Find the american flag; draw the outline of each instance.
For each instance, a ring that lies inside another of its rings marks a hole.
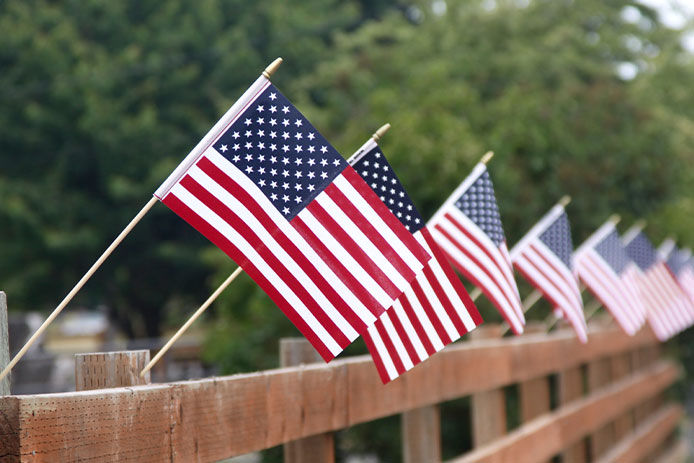
[[[694,302],[694,260],[692,262],[691,251],[683,249],[679,249],[671,239],[666,239],[658,249],[659,254],[665,261],[668,268],[684,292],[688,297],[690,302]],[[688,327],[694,322],[690,317]]]
[[[640,287],[642,296],[646,302],[649,322],[658,338],[662,340],[671,337],[685,327],[687,322],[687,313],[690,309],[684,295],[664,263],[658,256],[656,251],[650,241],[638,227],[633,227],[624,234],[622,241],[629,256],[637,265],[640,271]]]
[[[446,260],[442,252],[434,242],[422,219],[393,170],[375,141],[371,138],[348,161],[415,238],[433,257],[417,275],[409,287],[363,336],[384,384],[394,379],[482,323],[482,319],[462,283]]]
[[[525,321],[508,251],[492,183],[486,167],[483,163],[479,163],[468,177],[461,183],[428,223],[434,239],[462,275],[474,283],[497,308],[515,334],[522,334]]]
[[[510,251],[511,259],[514,265],[522,275],[556,307],[562,311],[562,315],[569,321],[581,342],[587,342],[587,329],[583,309],[583,305],[576,275],[573,270],[571,261],[573,249],[568,217],[563,206],[558,204],[551,209]]]
[[[632,335],[638,331],[645,321],[646,313],[638,288],[638,270],[635,264],[628,257],[622,245],[613,222],[608,221],[589,237],[575,252],[573,262],[580,278],[586,285],[595,298],[599,300],[612,315],[627,334]]]
[[[266,78],[261,76],[217,123],[156,192],[155,196],[234,259],[270,297],[327,361],[332,359],[388,309],[430,258],[426,251],[401,224],[361,178],[307,120]]]

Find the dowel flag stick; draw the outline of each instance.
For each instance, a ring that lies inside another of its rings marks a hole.
[[[387,123],[382,126],[372,135],[372,139],[376,142],[378,142],[385,134],[391,127],[391,123]]]
[[[141,378],[145,375],[161,358],[170,348],[183,334],[217,298],[239,274],[244,270],[239,266],[234,271],[209,297],[178,330],[172,337],[159,351],[143,369],[140,373]],[[283,62],[282,58],[278,57],[269,65],[265,69],[261,74],[269,80]],[[381,135],[389,129],[391,125],[387,124],[381,128],[375,133]]]
[[[159,351],[144,368],[139,374],[142,378],[161,358],[182,335],[217,298],[242,271],[242,267],[237,267],[234,271],[209,297],[179,329],[172,337]]]
[[[488,151],[488,152],[484,154],[480,161],[482,163],[485,165],[487,165],[489,161],[493,158],[494,154],[494,152],[492,151]]]
[[[121,232],[111,244],[59,304],[37,330],[24,345],[0,374],[0,380],[2,380],[23,356],[31,346],[38,339],[48,326],[61,312],[96,271],[144,216],[154,205],[157,201],[157,197],[152,197],[148,202],[141,210]]]
[[[473,302],[477,300],[482,293],[482,291],[477,287],[475,287],[469,294],[471,299]]]

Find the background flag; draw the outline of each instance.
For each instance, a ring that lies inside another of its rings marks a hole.
[[[155,196],[229,255],[259,284],[327,361],[339,353],[381,315],[405,289],[430,257],[359,176],[307,120],[266,78],[261,76],[217,123],[156,192]]]
[[[348,161],[415,238],[433,257],[416,276],[411,285],[395,302],[392,308],[384,313],[367,331],[363,336],[383,383],[391,381],[482,323],[482,319],[461,282],[434,241],[423,221],[393,170],[375,141],[371,139]]]
[[[612,315],[627,334],[632,335],[636,333],[644,323],[646,315],[638,287],[637,274],[638,270],[635,264],[628,257],[622,245],[613,222],[608,221],[589,237],[574,253],[574,265],[580,278],[584,282],[595,298],[599,300]]]
[[[694,302],[694,260],[689,249],[678,249],[673,243],[673,247],[667,256],[666,263],[674,275],[683,291],[687,294],[690,300]]]
[[[525,321],[508,251],[492,183],[486,167],[483,163],[478,163],[469,175],[445,202],[428,223],[435,240],[461,273],[476,285],[497,308],[515,334],[523,333]]]
[[[660,259],[653,245],[640,228],[635,226],[626,232],[622,239],[626,252],[640,269],[640,280],[642,294],[648,305],[649,317],[653,311],[652,317],[657,319],[666,327],[663,340],[668,338],[685,328],[694,309],[667,268],[664,261]]]
[[[587,329],[583,309],[583,305],[576,275],[573,270],[571,259],[573,251],[570,228],[567,215],[563,206],[557,203],[510,251],[511,258],[514,265],[522,275],[556,307],[562,311],[562,315],[569,321],[581,342],[587,342]]]

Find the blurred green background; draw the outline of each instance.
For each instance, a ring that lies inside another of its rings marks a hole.
[[[50,310],[152,194],[154,190],[269,62],[279,55],[286,61],[272,79],[346,158],[385,122],[394,126],[380,144],[425,218],[430,216],[487,149],[497,153],[490,166],[509,243],[513,245],[535,221],[565,193],[574,197],[568,209],[576,246],[612,213],[623,215],[622,231],[638,217],[648,220],[646,230],[656,245],[671,235],[683,246],[694,246],[694,52],[681,45],[685,39],[694,44],[691,22],[676,30],[661,23],[656,10],[629,0],[543,0],[395,1],[385,0],[141,1],[0,1],[0,289],[7,291],[11,310]],[[154,337],[177,326],[235,267],[232,261],[161,204],[153,209],[78,296],[73,305],[106,306],[115,325],[130,337]],[[223,294],[202,323],[207,334],[205,359],[227,373],[277,367],[278,338],[299,333],[245,274]],[[374,452],[389,461],[398,457],[397,424],[388,418],[383,425],[343,434],[341,452]],[[693,336],[687,331],[671,345],[691,367]],[[485,321],[501,321],[485,300],[478,303]],[[540,304],[528,317],[542,319],[550,309]],[[468,444],[457,442],[443,449],[447,457]],[[462,435],[460,430],[445,423],[444,434]],[[359,341],[346,354],[365,352]],[[463,400],[451,409],[466,413]]]

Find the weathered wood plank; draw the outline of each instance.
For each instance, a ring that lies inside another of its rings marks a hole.
[[[560,372],[558,376],[558,381],[559,403],[565,405],[571,402],[582,398],[584,394],[583,372],[580,366],[577,366]],[[562,463],[584,463],[586,460],[586,444],[585,439],[581,439],[576,443],[566,447],[562,453]]]
[[[66,461],[87,456],[95,461],[114,459],[116,449],[123,449],[121,460],[136,459],[144,461],[202,461],[217,460],[273,446],[321,432],[327,432],[447,400],[530,379],[574,366],[596,357],[613,355],[657,343],[652,334],[645,330],[630,338],[616,328],[591,327],[591,343],[582,346],[571,331],[506,339],[472,341],[453,345],[395,381],[383,386],[369,356],[361,356],[319,365],[270,370],[264,372],[165,384],[69,393],[0,397],[0,414],[7,423],[0,431],[7,437],[0,440],[0,455],[22,453],[24,461]],[[319,407],[308,404],[315,397],[332,397]]]
[[[432,405],[408,411],[402,414],[402,433],[403,459],[404,463],[437,462],[441,462],[440,411],[438,405]]]
[[[588,363],[587,368],[587,384],[589,393],[600,389],[611,382],[612,376],[610,359],[603,357]],[[609,447],[615,440],[615,435],[613,423],[607,423],[606,425],[596,430],[591,434],[589,439],[591,460],[599,458]]]
[[[124,351],[75,354],[75,383],[77,391],[140,385],[150,384],[150,374],[149,370],[143,377],[139,375],[150,359],[150,350],[136,350],[134,351]]]
[[[0,291],[0,372],[10,361],[8,325],[8,313],[6,295],[4,292]],[[11,374],[10,372],[6,377],[0,380],[0,396],[5,396],[10,394]]]
[[[683,415],[683,410],[681,406],[675,405],[670,405],[663,408],[643,422],[636,428],[634,432],[622,439],[600,458],[596,463],[631,463],[641,461],[658,448],[677,426]]]
[[[506,401],[503,389],[498,388],[472,394],[471,401],[472,429],[473,445],[476,448],[493,441],[506,433],[507,426],[506,413]],[[502,337],[502,328],[498,325],[487,325],[477,329],[470,334],[470,337],[475,340],[482,339],[497,339]]]
[[[679,371],[672,363],[663,361],[648,370],[633,375],[602,389],[589,396],[574,402],[521,426],[505,436],[485,446],[475,450],[452,461],[456,463],[499,463],[504,462],[529,463],[547,460],[560,451],[568,444],[572,443],[618,416],[644,399],[658,393],[675,381]]]

